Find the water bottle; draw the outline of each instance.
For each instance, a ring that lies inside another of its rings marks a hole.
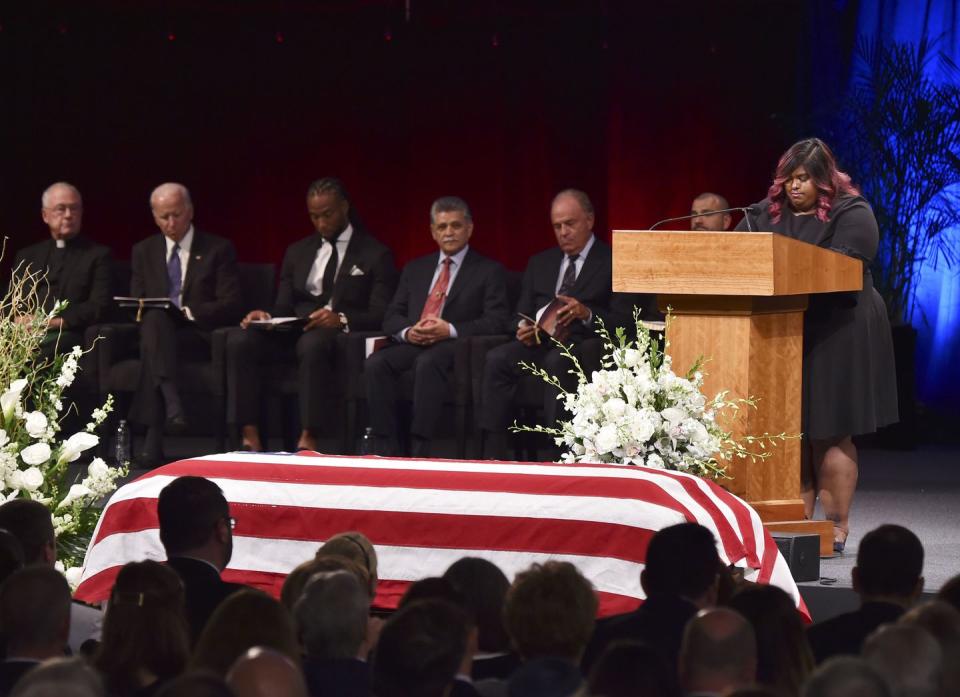
[[[375,440],[372,427],[367,426],[361,440],[359,450],[359,455],[366,456],[375,454]]]
[[[114,457],[116,466],[123,466],[129,464],[131,460],[131,441],[130,430],[126,420],[121,419],[117,428],[115,439]]]

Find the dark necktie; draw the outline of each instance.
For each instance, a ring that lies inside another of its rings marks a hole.
[[[448,290],[450,278],[450,266],[452,260],[446,256],[442,262],[443,266],[440,273],[429,294],[423,308],[420,319],[425,319],[428,317],[440,317],[443,306]]]
[[[170,300],[179,308],[181,305],[180,297],[182,286],[182,271],[179,245],[175,244],[168,260],[167,266],[169,294]]]
[[[577,275],[575,263],[579,257],[579,254],[574,254],[567,257],[568,261],[559,290],[557,292],[558,295],[567,295],[575,283]]]
[[[337,237],[332,240],[325,240],[325,244],[331,245],[331,254],[324,269],[322,280],[322,287],[319,301],[320,305],[325,305],[329,300],[331,296],[336,277],[338,261],[338,251],[336,241]]]

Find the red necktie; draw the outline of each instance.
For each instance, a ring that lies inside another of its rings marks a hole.
[[[421,320],[431,317],[439,318],[447,294],[450,278],[450,269],[451,259],[446,256],[442,262],[442,268],[438,277],[425,302],[420,318]]]

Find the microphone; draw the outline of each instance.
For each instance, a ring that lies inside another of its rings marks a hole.
[[[708,213],[694,214],[668,218],[658,221],[648,228],[648,230],[654,230],[662,224],[675,221],[686,220],[706,215],[710,215],[735,212],[742,212],[747,223],[748,231],[753,231],[749,215],[759,215],[760,209],[758,206],[752,205],[744,207],[736,207],[712,211]]]

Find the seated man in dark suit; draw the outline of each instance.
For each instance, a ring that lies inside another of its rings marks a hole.
[[[15,571],[0,588],[0,620],[6,645],[6,657],[0,664],[0,697],[8,695],[22,676],[46,659],[64,656],[69,633],[71,600],[69,587],[63,575],[51,567],[32,566]]]
[[[157,503],[160,539],[168,558],[167,564],[178,573],[184,584],[186,614],[190,627],[192,640],[196,641],[206,623],[220,603],[243,586],[225,582],[219,576],[232,557],[234,519],[230,517],[229,506],[220,489],[216,484],[202,477],[184,476],[176,479],[161,490]]]
[[[81,236],[83,205],[80,192],[68,182],[56,182],[43,192],[41,215],[49,229],[50,239],[26,247],[17,253],[14,265],[15,279],[23,279],[36,290],[41,305],[36,309],[49,314],[57,301],[67,301],[68,305],[59,315],[48,320],[48,340],[42,347],[43,355],[50,357],[58,344],[66,349],[83,344],[83,334],[86,327],[99,321],[111,302],[111,259],[109,249]]]
[[[398,455],[400,431],[397,410],[399,378],[404,371],[414,369],[414,398],[411,434],[413,456],[423,456],[442,416],[444,393],[454,362],[454,339],[501,332],[507,316],[504,270],[501,265],[477,253],[467,245],[473,230],[472,215],[465,201],[456,197],[443,197],[434,202],[430,209],[431,233],[441,251],[411,261],[403,270],[397,290],[385,316],[382,330],[393,337],[394,343],[370,356],[365,365],[367,401],[378,454]]]
[[[396,285],[396,273],[391,251],[350,219],[350,202],[339,179],[328,177],[313,182],[306,193],[307,210],[317,233],[292,244],[284,255],[277,295],[272,313],[274,317],[296,317],[309,319],[301,331],[278,331],[248,330],[252,322],[271,319],[271,314],[261,309],[252,310],[244,318],[239,329],[232,330],[227,339],[228,423],[241,426],[243,448],[256,451],[263,449],[257,423],[260,412],[260,394],[259,363],[263,356],[281,354],[296,360],[299,372],[301,432],[297,448],[313,450],[317,448],[317,434],[335,407],[331,404],[336,382],[334,355],[336,334],[353,330],[379,329],[386,309]]]
[[[556,194],[551,207],[551,219],[558,246],[531,257],[523,277],[517,313],[535,319],[542,325],[547,323],[547,314],[555,312],[554,299],[560,300],[562,305],[556,314],[557,338],[575,346],[593,336],[598,319],[602,319],[609,330],[631,323],[629,309],[613,302],[611,248],[593,235],[594,209],[587,195],[581,191],[569,189]],[[525,373],[520,361],[537,365],[559,379],[566,389],[574,389],[576,378],[568,374],[569,362],[551,340],[527,319],[521,319],[516,326],[516,340],[491,350],[486,359],[482,387],[481,427],[484,440],[484,458],[504,460],[507,455],[507,429],[513,421],[514,399],[519,378]],[[544,426],[556,423],[559,405],[556,388],[545,388]],[[587,373],[600,366],[584,366]]]
[[[719,581],[720,559],[713,534],[706,528],[695,523],[682,523],[664,528],[655,533],[648,545],[640,580],[645,596],[644,602],[637,610],[605,621],[598,626],[584,658],[584,669],[588,671],[606,647],[618,640],[635,640],[647,644],[656,650],[671,669],[676,669],[685,625],[699,610],[711,607],[716,603]]]
[[[161,438],[164,427],[171,434],[182,433],[186,428],[186,417],[176,383],[178,361],[186,355],[210,355],[210,330],[236,322],[243,310],[234,245],[229,240],[194,229],[192,222],[194,211],[189,191],[179,183],[167,183],[159,186],[151,193],[150,202],[154,220],[162,234],[150,237],[134,245],[131,255],[131,296],[139,298],[169,298],[179,311],[175,314],[156,309],[143,311],[140,326],[141,377],[131,410],[130,420],[148,426],[147,436],[139,462],[143,466],[158,464],[162,458]]]
[[[368,626],[381,621],[369,618],[370,595],[367,590],[353,574],[346,571],[317,573],[307,584],[294,610],[297,627],[304,651],[303,669],[310,694],[331,697],[366,697],[371,691],[369,664],[366,660],[376,638],[368,635]]]
[[[817,664],[837,655],[859,655],[865,639],[882,624],[895,622],[917,600],[923,589],[924,579],[922,575],[924,552],[922,544],[913,532],[899,525],[885,524],[867,533],[859,544],[856,566],[851,571],[853,589],[860,595],[861,606],[858,610],[840,615],[811,626],[806,633]]]

